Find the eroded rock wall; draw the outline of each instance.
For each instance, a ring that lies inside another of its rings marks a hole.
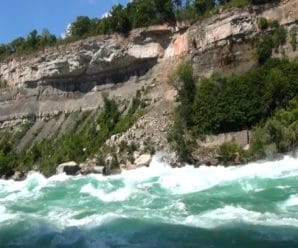
[[[189,43],[189,56],[192,60],[195,71],[198,76],[209,76],[215,72],[224,73],[241,73],[248,70],[256,65],[256,60],[253,54],[255,47],[257,38],[261,33],[258,27],[258,22],[259,18],[264,17],[269,20],[276,20],[288,30],[295,26],[298,26],[298,0],[283,0],[269,4],[257,6],[251,6],[240,9],[233,9],[224,11],[205,20],[197,23],[191,26],[188,31]],[[293,50],[288,40],[282,48],[282,52],[278,54],[274,54],[274,56],[286,56],[290,58],[294,58],[298,56],[298,51]]]
[[[98,107],[101,102],[101,90],[113,91],[117,87],[117,94],[122,97],[131,97],[140,87],[138,82],[150,79],[153,67],[162,61],[171,59],[187,51],[187,37],[185,33],[174,32],[174,29],[166,25],[160,25],[131,31],[129,38],[117,35],[92,37],[84,40],[61,46],[49,48],[27,57],[12,58],[5,62],[0,62],[0,81],[6,81],[9,87],[0,90],[0,121],[4,125],[12,125],[30,118],[40,119],[61,113],[66,113],[81,110],[90,110]],[[126,85],[129,85],[130,93]]]
[[[65,113],[95,109],[102,103],[101,92],[106,89],[114,96],[120,98],[131,98],[137,90],[153,81],[158,85],[166,82],[168,72],[174,68],[180,58],[186,55],[192,60],[195,73],[199,76],[209,76],[215,72],[224,73],[240,73],[248,70],[256,65],[256,60],[253,56],[256,40],[260,33],[257,23],[259,18],[263,16],[271,20],[276,20],[289,30],[294,26],[298,26],[298,5],[297,0],[284,0],[265,5],[223,11],[211,17],[196,23],[188,28],[179,29],[175,27],[163,25],[133,30],[127,38],[120,35],[97,36],[65,45],[49,48],[28,56],[12,58],[4,62],[0,62],[0,81],[6,81],[9,87],[0,89],[0,126],[12,125],[29,119],[38,120]],[[294,52],[288,41],[282,48],[282,52],[273,56],[286,56],[290,58],[298,57],[298,50]]]

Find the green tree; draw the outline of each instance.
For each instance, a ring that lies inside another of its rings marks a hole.
[[[279,49],[277,48],[281,45],[283,45],[286,41],[287,36],[287,32],[285,28],[282,25],[281,27],[278,23],[278,27],[276,27],[272,36],[272,39],[273,45],[277,51]]]
[[[131,30],[131,24],[128,17],[127,12],[127,10],[120,4],[117,5],[113,7],[110,14],[111,14],[109,18],[111,31],[114,32],[124,33],[124,34]]]
[[[26,40],[22,37],[18,37],[20,38],[15,39],[9,43],[9,47],[10,53],[19,52],[20,52],[26,49]]]
[[[156,24],[156,19],[155,17],[156,13],[155,4],[150,0],[135,0],[135,1],[128,3],[127,8],[128,16],[133,28],[139,28],[137,27],[147,26],[152,24]]]
[[[258,62],[261,64],[263,64],[271,57],[272,53],[273,46],[274,46],[272,38],[270,35],[265,35],[259,39],[257,43],[256,53],[257,53],[258,58]]]
[[[213,0],[194,0],[193,3],[194,10],[195,10],[198,15],[200,15],[200,16],[205,14],[206,12],[214,7],[215,3]]]
[[[266,88],[265,92],[270,95],[266,95],[267,98],[270,103],[270,108],[272,111],[276,109],[278,105],[278,107],[285,107],[289,101],[291,91],[289,90],[290,84],[287,77],[281,70],[277,68],[272,68],[269,72],[266,77],[266,83],[265,81]]]
[[[44,28],[41,33],[41,34],[39,42],[39,47],[44,47],[46,46],[55,44],[57,41],[57,40],[56,36],[50,33],[48,29]]]
[[[91,20],[86,16],[78,16],[75,21],[71,24],[71,26],[70,30],[71,36],[80,37],[82,37],[88,34],[89,31],[91,26]]]
[[[29,49],[33,50],[37,47],[38,39],[39,39],[37,30],[32,30],[34,31],[31,31],[27,37],[27,41],[26,42]]]
[[[177,75],[181,85],[179,88],[178,93],[178,100],[180,101],[180,105],[179,109],[180,115],[183,121],[187,124],[185,125],[190,126],[192,122],[191,113],[192,109],[191,109],[195,96],[196,91],[196,87],[194,78],[193,71],[191,64],[187,62],[184,62],[179,65],[177,69]]]
[[[156,11],[156,16],[157,22],[161,23],[166,22],[170,22],[175,21],[175,4],[179,3],[180,2],[169,0],[153,0],[155,4],[155,8],[157,12]]]
[[[255,158],[262,158],[267,156],[271,156],[275,153],[280,152],[287,152],[296,149],[298,145],[298,99],[292,99],[287,109],[283,109],[276,111],[274,115],[268,119],[265,123],[258,125],[254,130],[252,142],[251,147],[251,152]]]

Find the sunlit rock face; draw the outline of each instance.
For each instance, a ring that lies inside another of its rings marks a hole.
[[[110,89],[117,85],[119,95],[130,98],[139,87],[135,85],[143,75],[147,82],[152,82],[154,75],[149,71],[165,59],[171,59],[187,52],[187,41],[185,32],[183,33],[184,39],[184,47],[177,49],[176,41],[181,35],[171,27],[167,25],[161,25],[133,30],[128,37],[119,35],[99,36],[56,47],[51,47],[28,56],[9,59],[0,63],[0,79],[7,82],[8,88],[0,89],[0,122],[9,121],[9,125],[21,122],[30,116],[42,118],[64,112],[70,112],[97,108],[101,103],[101,91]],[[120,90],[124,82],[132,85],[129,93],[127,89]]]
[[[102,104],[101,93],[104,89],[114,96],[130,99],[143,86],[149,85],[154,81],[155,86],[166,82],[168,73],[173,69],[180,59],[186,57],[192,61],[193,68],[197,76],[209,76],[216,72],[224,74],[245,72],[256,65],[256,60],[253,56],[257,37],[261,34],[257,24],[259,17],[276,20],[288,30],[297,25],[298,13],[297,0],[283,0],[269,4],[223,11],[188,27],[183,25],[179,28],[166,25],[160,25],[132,30],[127,37],[118,34],[97,36],[67,44],[48,48],[27,56],[11,58],[6,61],[0,62],[0,80],[7,82],[8,87],[0,90],[0,126],[5,122],[12,125],[32,117],[38,119],[63,113],[94,109]],[[298,56],[298,50],[294,53],[288,40],[279,53],[272,56],[280,57],[284,55],[291,59]]]
[[[167,26],[157,26],[144,29],[134,30],[129,37],[124,37],[119,35],[103,36],[94,37],[61,46],[49,48],[27,57],[14,58],[0,64],[0,75],[2,80],[6,80],[10,86],[21,86],[37,84],[50,84],[59,83],[92,81],[97,84],[104,84],[109,80],[117,82],[117,78],[113,78],[112,74],[120,74],[119,71],[126,75],[133,74],[137,74],[147,70],[155,64],[158,58],[164,57],[165,50],[172,42],[172,38],[177,36],[171,28]],[[185,52],[186,48],[178,50],[174,48],[175,52],[167,56],[181,55],[180,53]]]
[[[253,53],[256,44],[256,40],[260,33],[258,26],[258,22],[259,18],[263,17],[269,20],[276,20],[287,29],[290,30],[293,26],[297,26],[298,12],[298,3],[294,0],[286,0],[284,1],[276,1],[270,4],[246,7],[242,9],[233,9],[226,11],[219,11],[219,13],[209,18],[195,24],[190,27],[188,31],[189,43],[189,53],[194,65],[196,73],[200,76],[209,76],[215,72],[226,73],[236,72],[241,73],[248,70],[253,67],[256,63]],[[282,48],[286,56],[291,59],[298,56],[298,52],[293,51],[288,41]],[[282,54],[275,54],[272,56],[280,57]]]

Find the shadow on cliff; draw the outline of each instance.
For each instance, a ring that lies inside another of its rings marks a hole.
[[[107,223],[94,223],[87,227],[70,227],[60,230],[48,224],[32,223],[27,225],[19,224],[9,230],[0,230],[0,239],[1,247],[64,247],[143,247],[147,248],[158,247],[169,247],[173,248],[190,247],[210,247],[217,248],[260,247],[264,248],[285,247],[297,247],[298,243],[298,235],[296,229],[285,227],[247,225],[241,224],[212,229],[205,229],[173,224],[156,224],[152,222],[125,218],[111,221]]]
[[[116,85],[123,82],[127,81],[133,77],[140,77],[145,75],[153,66],[157,64],[157,58],[152,58],[150,59],[143,59],[139,60],[132,64],[127,65],[113,70],[108,70],[98,73],[86,73],[86,72],[76,76],[68,76],[56,78],[43,79],[39,85],[39,82],[27,82],[25,87],[33,89],[38,86],[49,86],[60,91],[67,92],[76,92],[87,93],[93,90],[95,86],[106,85]]]

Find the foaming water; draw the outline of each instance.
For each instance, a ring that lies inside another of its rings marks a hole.
[[[199,247],[296,247],[298,243],[298,162],[296,158],[286,157],[280,161],[257,163],[233,167],[211,167],[203,166],[197,169],[191,166],[174,169],[162,162],[155,156],[149,168],[145,167],[135,170],[125,171],[120,175],[105,177],[99,175],[77,176],[73,177],[62,174],[47,178],[37,173],[32,173],[22,182],[0,180],[0,247]]]

